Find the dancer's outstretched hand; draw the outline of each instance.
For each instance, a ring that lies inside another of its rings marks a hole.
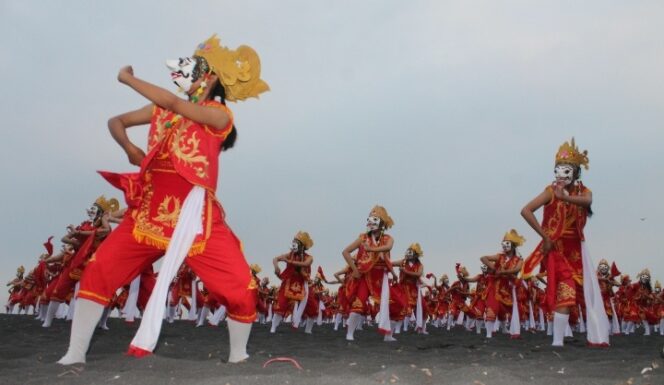
[[[134,165],[139,166],[140,166],[141,163],[145,155],[144,151],[140,148],[132,144],[130,144],[125,150],[127,154],[129,162]]]
[[[132,77],[133,77],[134,74],[132,66],[125,66],[120,69],[120,70],[118,74],[118,81],[124,84],[126,84],[128,79]]]

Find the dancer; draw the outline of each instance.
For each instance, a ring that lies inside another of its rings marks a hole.
[[[151,353],[157,344],[168,287],[182,261],[192,268],[212,294],[216,295],[227,308],[230,349],[228,362],[240,362],[247,358],[246,345],[256,313],[256,289],[238,240],[224,220],[224,211],[215,196],[218,173],[218,158],[221,151],[231,148],[237,136],[231,112],[225,105],[226,100],[235,101],[255,97],[269,88],[260,78],[260,64],[256,52],[245,45],[233,50],[220,46],[218,37],[214,36],[197,47],[194,56],[166,62],[173,80],[186,94],[189,100],[184,100],[169,92],[136,77],[131,67],[121,68],[117,79],[152,102],[143,108],[109,119],[109,129],[113,137],[125,151],[131,164],[140,166],[138,206],[127,211],[121,224],[113,231],[91,259],[83,275],[73,319],[69,349],[59,364],[85,363],[85,356],[96,324],[117,288],[127,284],[149,265],[166,253],[157,281],[137,334],[132,343],[129,354],[139,356]],[[126,128],[150,123],[147,155],[128,139]]]
[[[563,346],[565,332],[569,323],[570,313],[580,305],[586,308],[588,319],[588,344],[595,346],[608,346],[609,338],[608,318],[605,313],[597,279],[590,257],[584,247],[584,229],[588,216],[592,214],[591,208],[593,197],[592,192],[580,181],[581,167],[588,168],[588,161],[587,151],[580,152],[573,139],[561,145],[556,155],[554,172],[556,180],[522,209],[521,214],[528,224],[542,237],[542,241],[525,262],[522,271],[523,278],[528,278],[534,274],[535,268],[539,265],[541,271],[547,272],[547,300],[550,309],[554,310],[553,346]],[[541,225],[533,213],[543,207],[543,219]]]
[[[492,338],[493,333],[496,321],[502,322],[504,326],[510,323],[510,315],[515,322],[520,318],[513,316],[515,310],[518,317],[518,306],[514,306],[517,300],[516,291],[516,285],[519,284],[517,277],[523,265],[523,261],[518,253],[517,248],[523,245],[525,240],[516,230],[512,229],[504,235],[501,245],[503,252],[492,256],[483,256],[480,261],[492,271],[492,278],[488,288],[486,318],[486,338]],[[519,335],[518,329],[518,325],[511,325],[513,330],[510,333],[514,339]]]
[[[298,310],[304,311],[309,293],[308,283],[311,273],[311,265],[313,262],[313,257],[306,252],[315,244],[307,232],[300,231],[295,236],[291,244],[291,248],[289,252],[278,256],[273,259],[273,263],[275,275],[282,280],[280,287],[277,300],[273,307],[273,315],[270,333],[275,333],[277,328],[282,320],[287,317],[295,305],[293,313],[293,327],[298,328],[302,313]],[[279,266],[279,262],[286,262],[286,267],[282,273]]]
[[[392,326],[389,317],[389,291],[388,272],[396,280],[396,275],[393,270],[389,255],[395,240],[384,232],[393,226],[394,222],[383,206],[375,206],[371,211],[367,219],[366,232],[361,234],[358,238],[343,250],[342,255],[353,273],[351,278],[354,283],[349,283],[349,287],[354,287],[353,293],[347,293],[349,303],[351,307],[347,322],[347,332],[346,339],[350,341],[354,340],[354,332],[360,325],[365,317],[371,313],[369,301],[370,297],[375,304],[379,304],[379,332],[385,336],[385,341],[392,341]],[[355,259],[350,255],[356,250],[358,250]]]

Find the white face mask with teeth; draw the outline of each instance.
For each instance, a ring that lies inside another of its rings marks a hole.
[[[567,164],[560,164],[555,166],[554,172],[556,183],[559,183],[564,186],[569,186],[573,182],[574,176],[574,166]]]
[[[379,230],[380,228],[380,218],[379,218],[375,216],[369,216],[367,219],[367,225],[366,223],[367,232]]]
[[[99,214],[100,210],[98,206],[95,204],[93,204],[90,208],[86,210],[86,212],[90,220],[94,222]]]
[[[502,241],[501,243],[502,249],[504,253],[508,253],[512,251],[512,243],[509,241]]]
[[[291,244],[290,250],[293,252],[298,252],[300,247],[298,241],[294,240],[293,240]]]

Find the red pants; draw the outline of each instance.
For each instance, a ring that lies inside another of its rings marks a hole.
[[[230,229],[222,222],[214,222],[203,253],[186,257],[185,262],[201,279],[209,291],[220,299],[220,302],[226,306],[230,318],[240,322],[249,323],[253,322],[256,316],[256,293],[249,267],[240,248],[239,242]],[[164,254],[163,250],[137,242],[132,234],[134,222],[130,215],[125,215],[123,222],[113,231],[99,247],[84,270],[78,296],[104,305],[108,304],[118,288],[129,283]]]

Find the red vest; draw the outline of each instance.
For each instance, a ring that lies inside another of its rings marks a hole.
[[[177,173],[194,185],[203,187],[212,192],[216,191],[218,172],[218,160],[222,145],[233,125],[233,119],[231,111],[224,105],[218,102],[209,100],[201,105],[223,109],[230,117],[228,124],[222,131],[182,117],[176,122],[172,124],[172,120],[176,114],[155,105],[148,136],[148,155],[142,160],[141,169],[142,173],[163,147],[163,153],[167,153]]]

